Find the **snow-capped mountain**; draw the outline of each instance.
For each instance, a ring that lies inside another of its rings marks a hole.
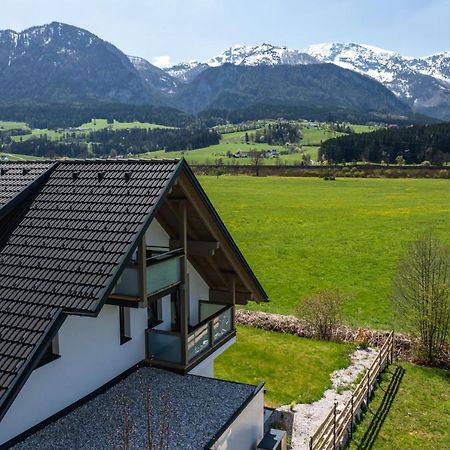
[[[258,66],[301,65],[319,63],[332,63],[336,65],[368,76],[382,83],[398,97],[404,101],[416,111],[439,118],[450,119],[450,52],[444,52],[420,58],[407,57],[395,52],[375,47],[370,45],[351,43],[329,43],[313,45],[302,51],[265,43],[257,46],[235,45],[220,54],[201,63],[195,62],[184,63],[165,70],[169,74],[183,83],[190,82],[199,74],[209,67],[219,67],[225,64],[232,64],[238,66]]]
[[[209,67],[219,67],[225,64],[229,64],[247,66],[265,66],[288,65],[301,65],[319,63],[315,58],[303,52],[285,47],[265,43],[255,46],[238,45],[234,45],[220,54],[201,63],[193,61],[186,63],[182,63],[165,70],[167,73],[183,82],[190,82],[197,75]]]
[[[325,63],[332,63],[344,68],[352,70],[371,77],[382,83],[398,96],[413,107],[416,111],[440,118],[450,118],[450,52],[444,52],[420,58],[406,57],[394,52],[367,45],[351,43],[346,44],[336,43],[314,44],[303,51]]]
[[[159,89],[164,92],[173,93],[177,86],[177,82],[172,76],[161,69],[153,65],[143,58],[134,56],[128,56],[128,58],[134,67],[138,72],[143,80],[148,86],[152,88]]]

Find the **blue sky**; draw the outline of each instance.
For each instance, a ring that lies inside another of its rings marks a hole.
[[[331,41],[365,43],[397,51],[405,55],[420,56],[450,49],[450,0],[210,0],[11,0],[1,0],[0,29],[12,29],[20,31],[31,26],[57,21],[68,23],[84,28],[111,42],[127,54],[141,56],[151,61],[177,62],[188,60],[204,60],[235,44],[257,44],[265,42],[301,49],[311,44]]]

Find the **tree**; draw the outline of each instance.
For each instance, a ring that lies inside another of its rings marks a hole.
[[[307,321],[311,325],[318,339],[331,340],[341,320],[342,312],[342,307],[344,302],[343,298],[338,291],[328,290],[323,290],[314,294],[305,296],[298,304],[296,308],[296,312],[298,317]]]
[[[394,282],[394,288],[392,298],[398,320],[414,335],[418,338],[419,348],[419,356],[423,358],[428,362],[432,362],[436,360],[445,348],[449,337],[450,311],[450,248],[440,242],[430,234],[426,234],[411,245],[399,264]]]
[[[405,160],[403,156],[402,155],[398,155],[395,159],[395,160],[397,164],[397,165],[401,166],[405,165]]]
[[[264,156],[264,152],[260,151],[253,151],[251,154],[252,158],[251,161],[252,165],[255,169],[255,174],[258,178],[259,174],[259,170],[263,160]]]

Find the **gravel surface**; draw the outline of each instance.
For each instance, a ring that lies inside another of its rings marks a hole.
[[[375,349],[369,349],[363,350],[359,349],[352,354],[351,361],[351,365],[347,368],[336,371],[331,375],[332,384],[332,388],[325,391],[324,396],[318,401],[311,404],[297,404],[293,409],[294,416],[292,438],[292,450],[303,450],[309,448],[309,438],[317,429],[332,409],[335,402],[338,403],[337,410],[339,411],[351,397],[351,394],[355,386],[354,383],[359,374],[367,370],[375,359],[378,353]],[[290,410],[289,406],[283,406],[279,410]]]
[[[253,392],[255,387],[250,385],[234,383],[190,375],[183,376],[155,368],[144,367],[133,373],[119,383],[62,418],[44,428],[13,448],[18,449],[75,450],[88,449],[112,449],[125,448],[124,441],[128,435],[130,449],[140,449],[147,448],[147,397],[149,400],[150,406],[154,450],[199,450],[203,448]],[[161,445],[161,436],[167,436],[168,446]],[[128,417],[129,433],[125,432],[125,417]]]

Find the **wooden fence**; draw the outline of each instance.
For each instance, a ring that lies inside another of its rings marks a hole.
[[[344,448],[349,439],[351,439],[353,428],[357,420],[365,407],[367,409],[374,386],[380,374],[388,364],[392,363],[394,351],[394,334],[392,331],[378,353],[376,358],[352,394],[351,398],[344,406],[342,410],[338,410],[336,402],[332,409],[310,440],[309,446],[310,450],[332,450]]]

